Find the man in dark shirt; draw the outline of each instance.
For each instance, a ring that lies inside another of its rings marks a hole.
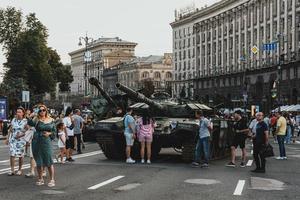
[[[258,122],[256,126],[256,134],[252,136],[253,140],[253,154],[255,161],[256,165],[256,169],[254,170],[252,170],[252,172],[259,173],[265,173],[265,165],[266,161],[264,157],[261,154],[260,156],[260,151],[263,147],[263,146],[268,144],[268,127],[266,123],[264,121],[264,116],[262,112],[258,112],[260,113],[257,113],[257,122]]]
[[[238,146],[242,149],[242,161],[240,165],[240,167],[245,167],[246,157],[246,153],[245,142],[247,138],[249,131],[246,120],[242,118],[242,112],[239,110],[237,110],[234,115],[235,122],[233,127],[235,132],[235,134],[231,147],[231,162],[229,162],[226,166],[230,167],[234,167],[236,166],[235,162],[236,156],[236,150]]]

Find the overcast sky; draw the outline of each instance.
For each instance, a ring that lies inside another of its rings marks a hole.
[[[102,36],[107,37],[119,37],[124,40],[127,40],[138,43],[136,50],[136,56],[159,55],[168,52],[172,52],[172,32],[169,23],[174,20],[174,10],[180,8],[190,5],[193,3],[198,7],[206,5],[211,5],[219,0],[125,0],[0,0],[0,7],[4,8],[8,6],[12,6],[22,10],[26,14],[34,12],[41,21],[49,30],[49,34],[48,45],[57,50],[62,59],[63,63],[70,63],[70,58],[67,53],[78,48],[78,38],[85,35],[87,30],[89,36],[96,39]],[[5,61],[2,50],[0,52],[0,66]]]

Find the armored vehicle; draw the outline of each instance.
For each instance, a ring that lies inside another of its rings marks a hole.
[[[84,130],[83,131],[83,137],[84,141],[96,141],[95,135],[94,130],[95,132],[95,124],[94,122],[105,119],[120,115],[120,116],[125,115],[121,113],[126,109],[127,103],[127,98],[121,95],[110,96],[105,92],[100,83],[98,79],[94,78],[90,78],[89,83],[97,88],[100,94],[100,96],[96,98],[92,99],[90,107],[93,112],[93,116],[94,120],[85,126]]]
[[[134,110],[135,115],[139,115],[144,109],[148,110],[155,120],[157,125],[153,135],[152,152],[152,156],[155,157],[159,154],[161,148],[173,148],[182,153],[182,159],[187,162],[191,161],[193,158],[196,134],[198,134],[199,123],[194,116],[196,110],[203,110],[206,115],[213,115],[213,110],[207,106],[202,104],[190,102],[185,103],[175,102],[174,100],[166,99],[151,99],[146,97],[142,94],[131,89],[117,82],[116,87],[127,95],[131,99],[138,103],[131,106]],[[124,158],[125,140],[123,134],[124,125],[122,116],[99,121],[95,126],[98,132],[95,132],[97,140],[106,157],[110,159]],[[229,133],[227,130],[227,122],[218,118],[212,118],[212,122],[214,125],[214,129],[211,135],[211,155],[213,159],[225,156],[227,150],[229,146]],[[132,152],[135,158],[139,158],[139,143],[135,142]]]

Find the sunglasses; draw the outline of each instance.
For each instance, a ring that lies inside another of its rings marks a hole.
[[[46,112],[46,109],[40,109],[39,112]]]

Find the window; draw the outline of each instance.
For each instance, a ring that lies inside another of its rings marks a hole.
[[[172,73],[170,72],[166,72],[166,76],[165,74],[166,79],[172,79]]]
[[[154,78],[159,79],[161,78],[161,76],[160,72],[155,72],[154,74]]]
[[[143,72],[142,75],[142,79],[150,78],[149,77],[149,72],[145,71],[147,72]]]

